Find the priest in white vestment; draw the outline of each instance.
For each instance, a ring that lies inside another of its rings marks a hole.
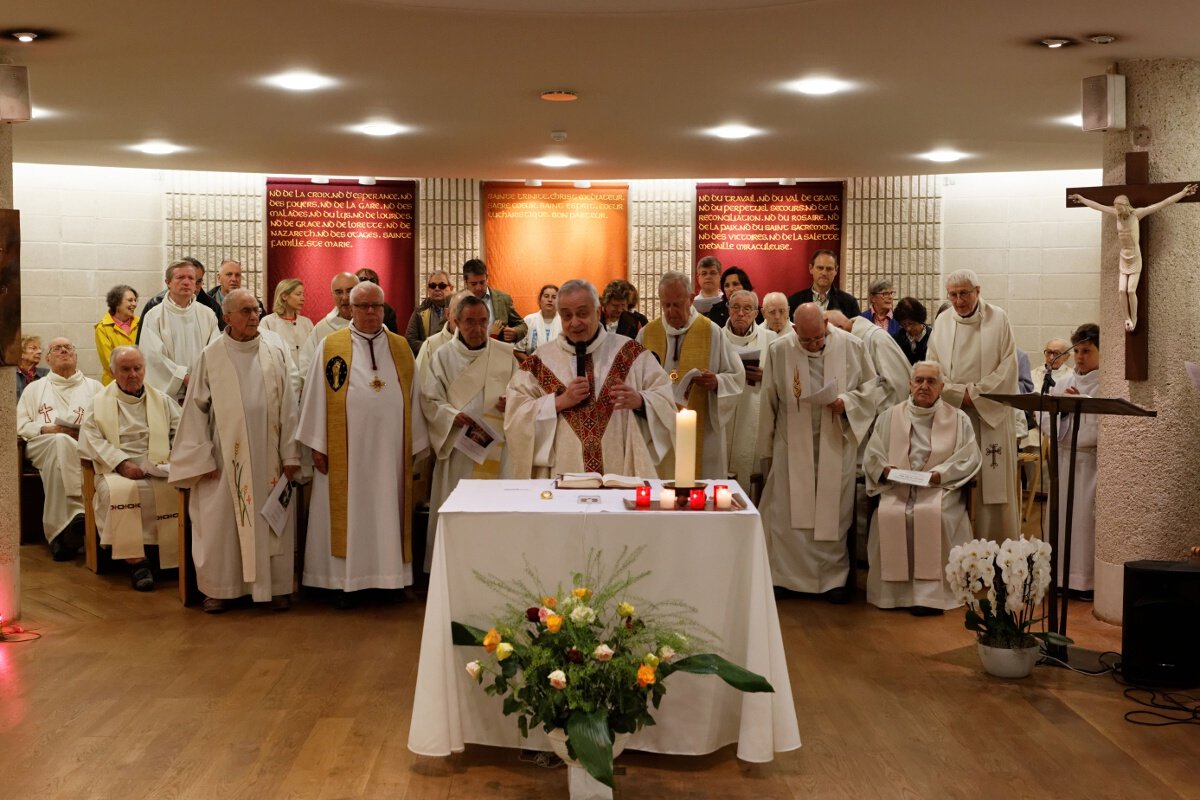
[[[509,476],[504,431],[505,392],[517,366],[513,345],[488,337],[489,315],[487,305],[473,294],[460,301],[453,311],[457,324],[457,335],[435,354],[430,365],[420,376],[421,383],[420,400],[436,465],[433,475],[424,568],[427,573],[431,567],[438,509],[462,479],[494,479]],[[463,441],[479,442],[486,452],[479,454],[460,446]]]
[[[729,317],[723,330],[725,337],[734,347],[744,366],[746,386],[739,398],[730,423],[728,441],[728,469],[741,486],[749,488],[751,475],[757,471],[757,439],[760,410],[760,392],[769,345],[778,338],[778,334],[755,321],[759,308],[757,296],[752,290],[738,290],[728,297]]]
[[[315,470],[303,569],[302,584],[339,591],[337,606],[349,609],[356,602],[350,593],[369,588],[397,590],[413,583],[411,539],[413,456],[429,446],[420,410],[414,411],[414,361],[407,341],[383,327],[384,295],[380,286],[365,281],[351,289],[351,325],[326,337],[308,372],[298,431],[299,442],[311,448]]]
[[[81,456],[91,460],[95,471],[93,508],[101,545],[111,548],[112,558],[128,563],[134,589],[147,592],[155,588],[152,568],[146,557],[145,545],[157,547],[159,567],[166,569],[178,567],[179,495],[159,472],[169,461],[171,444],[180,420],[181,408],[172,398],[144,383],[145,361],[138,347],[120,346],[111,351],[109,369],[115,380],[94,396],[80,431],[79,447]]]
[[[841,311],[825,311],[825,321],[861,340],[878,378],[878,408],[880,412],[909,398],[909,379],[911,366],[895,339],[887,333],[886,329],[862,316],[847,318]]]
[[[65,561],[73,559],[83,542],[84,528],[81,464],[77,442],[80,427],[92,398],[102,387],[100,383],[84,376],[77,366],[78,360],[76,348],[68,339],[59,337],[49,342],[47,360],[50,372],[44,377],[29,383],[17,402],[17,433],[26,443],[26,455],[39,472],[45,497],[42,519],[44,533],[55,561]]]
[[[798,592],[823,594],[831,603],[846,603],[850,598],[847,534],[853,520],[855,471],[859,442],[865,438],[876,413],[878,391],[875,372],[859,339],[825,323],[819,305],[805,302],[795,311],[793,331],[770,344],[763,386],[758,451],[764,460],[765,486],[759,506],[762,511],[774,585]]]
[[[880,497],[880,504],[871,521],[868,549],[867,601],[880,608],[907,608],[916,616],[934,615],[960,605],[944,574],[950,549],[973,539],[962,488],[980,469],[981,457],[968,416],[939,399],[944,383],[938,363],[923,360],[912,367],[910,399],[884,410],[878,417],[865,453],[864,466],[867,494]],[[888,480],[893,469],[931,473],[928,486],[924,487]]]
[[[593,284],[579,279],[564,282],[557,297],[563,332],[559,337],[543,345],[521,365],[508,387],[504,426],[512,478],[530,478],[585,471],[654,478],[657,465],[674,444],[676,406],[672,398],[669,379],[656,360],[640,344],[624,336],[605,331],[600,321],[599,297]]]
[[[301,464],[295,439],[297,403],[293,393],[286,354],[258,336],[259,303],[249,291],[236,288],[223,299],[226,332],[203,351],[195,370],[196,380],[189,387],[170,461],[170,483],[191,488],[189,507],[192,527],[192,550],[199,590],[205,595],[204,610],[209,613],[222,613],[230,600],[250,595],[255,602],[270,602],[273,609],[284,610],[290,605],[294,568],[294,510],[277,529],[261,513],[278,481],[290,482]]]
[[[1067,502],[1067,486],[1070,473],[1070,450],[1074,419],[1074,414],[1063,414],[1058,421],[1058,469],[1059,511],[1058,536],[1053,545],[1057,554],[1058,584],[1076,592],[1091,593],[1094,587],[1095,540],[1095,504],[1097,481],[1097,453],[1099,417],[1093,414],[1083,414],[1080,419],[1075,463],[1071,545],[1069,562],[1069,582],[1063,580],[1063,566],[1067,556],[1064,549]],[[1052,394],[1085,397],[1100,397],[1099,326],[1090,323],[1079,326],[1071,337],[1075,368],[1052,388]],[[1044,529],[1048,529],[1048,514],[1044,519]]]
[[[161,302],[146,313],[140,324],[139,346],[146,360],[146,373],[145,382],[177,400],[182,401],[189,382],[191,369],[204,348],[219,336],[218,322],[208,308],[196,300],[198,288],[196,268],[189,261],[179,260],[169,265],[166,271],[167,294]]]
[[[1018,444],[1012,407],[981,397],[986,393],[1014,394],[1018,393],[1018,365],[1014,336],[1005,311],[981,300],[979,279],[971,270],[959,270],[946,277],[945,284],[951,307],[939,314],[929,337],[927,359],[940,363],[945,381],[941,400],[965,411],[970,418],[981,452],[983,464],[975,492],[975,535],[998,541],[1020,536],[1020,503],[1016,469]]]
[[[690,280],[680,272],[667,272],[659,282],[659,297],[662,316],[646,325],[638,334],[638,342],[655,355],[668,374],[675,391],[675,402],[697,412],[696,479],[725,480],[729,472],[726,434],[746,384],[744,366],[734,346],[724,335],[720,327],[694,309]],[[673,480],[675,473],[674,447],[659,464],[659,476]],[[693,373],[685,397],[680,397],[680,389]]]
[[[331,282],[331,291],[335,304],[333,309],[321,320],[315,324],[299,351],[297,367],[304,383],[314,357],[319,351],[321,343],[331,333],[346,329],[351,319],[350,292],[359,282],[358,277],[352,273],[344,272],[334,276]]]

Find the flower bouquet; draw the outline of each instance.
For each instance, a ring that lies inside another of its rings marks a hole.
[[[1049,632],[1030,633],[1030,628],[1043,619],[1037,614],[1050,582],[1050,562],[1051,546],[1044,541],[1022,538],[998,544],[981,538],[952,548],[945,571],[949,583],[960,601],[966,604],[965,627],[977,633],[979,643],[987,647],[1006,649],[1037,648],[1039,640],[1058,645],[1072,643],[1067,637]]]
[[[657,709],[666,691],[664,682],[674,671],[716,675],[735,688],[747,692],[773,692],[771,685],[762,677],[711,653],[698,652],[704,643],[692,631],[703,628],[693,620],[694,609],[674,601],[653,603],[631,595],[631,588],[651,573],[631,571],[643,548],[624,549],[610,570],[604,571],[599,551],[590,551],[585,571],[574,574],[570,590],[545,591],[537,575],[527,568],[528,581],[513,581],[476,573],[477,577],[508,600],[504,614],[487,630],[452,622],[454,644],[483,646],[487,655],[466,664],[467,673],[491,695],[504,696],[503,714],[515,715],[522,737],[539,724],[546,732],[565,731],[567,752],[598,782],[613,787],[613,746],[615,734],[631,734],[654,722],[650,707]]]

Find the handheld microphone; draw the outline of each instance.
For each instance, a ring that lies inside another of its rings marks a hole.
[[[576,361],[577,377],[587,377],[586,366],[586,356],[588,343],[584,342],[575,342]]]

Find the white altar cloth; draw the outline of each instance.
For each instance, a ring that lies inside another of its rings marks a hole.
[[[490,696],[464,672],[465,663],[483,654],[483,649],[452,645],[451,620],[487,629],[505,601],[475,578],[473,571],[504,577],[524,578],[526,559],[548,587],[570,586],[572,572],[584,569],[590,548],[603,548],[606,564],[612,564],[623,546],[647,545],[640,566],[653,572],[634,587],[636,594],[657,600],[680,599],[697,608],[696,618],[721,636],[717,652],[767,678],[776,692],[744,695],[712,675],[672,674],[654,725],[643,729],[630,740],[629,749],[670,754],[707,754],[736,741],[738,758],[750,762],[768,762],[776,753],[799,748],[800,741],[761,521],[757,510],[692,512],[625,510],[622,499],[634,497],[634,490],[553,490],[553,499],[540,499],[541,491],[553,488],[550,480],[463,480],[441,507],[432,565],[408,746],[414,754],[443,757],[463,750],[466,743],[550,750],[540,727],[522,741],[514,718],[502,715],[502,698]],[[600,498],[594,505],[577,502],[581,494]],[[731,490],[747,497],[734,481],[728,481]],[[657,500],[659,483],[651,480]]]

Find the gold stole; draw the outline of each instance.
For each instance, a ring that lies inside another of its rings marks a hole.
[[[348,452],[346,407],[353,353],[351,331],[348,326],[324,338],[323,351],[326,403],[326,444],[328,463],[331,556],[345,559],[347,552],[348,468]],[[396,370],[404,401],[403,457],[405,462],[404,477],[404,505],[401,529],[403,537],[403,558],[405,563],[411,563],[412,463],[412,386],[414,363],[411,349],[404,338],[386,330],[387,341]]]
[[[676,384],[691,369],[708,370],[710,366],[712,340],[711,321],[698,313],[684,336],[680,352],[679,363],[669,373],[672,384]],[[695,411],[699,425],[696,447],[695,459],[697,476],[703,475],[703,446],[708,424],[708,403],[710,392],[703,390],[696,391],[694,385],[689,387],[687,408]],[[665,370],[668,361],[668,338],[663,321],[660,317],[646,325],[642,332],[643,347],[654,353]]]
[[[120,559],[145,557],[142,529],[140,491],[137,483],[114,472],[106,474],[109,490],[110,508],[106,516],[106,529],[113,548],[112,557]],[[160,565],[164,568],[178,567],[178,506],[175,489],[169,486],[165,479],[147,478],[153,491],[155,502],[156,536],[159,546]],[[170,458],[169,420],[166,395],[146,384],[144,400],[149,438],[148,460],[156,464],[166,464]],[[108,443],[120,450],[118,385],[114,382],[97,394],[93,407],[93,414],[98,428]]]
[[[878,511],[881,576],[883,581],[941,580],[943,575],[942,536],[942,499],[944,492],[941,486],[915,487],[901,484],[887,483],[882,494]],[[959,427],[954,408],[940,401],[933,415],[930,439],[931,450],[923,465],[917,467],[922,470],[945,463],[957,449]],[[899,469],[912,469],[910,454],[912,424],[906,402],[893,407],[890,422],[888,458]],[[913,529],[913,570],[910,578],[907,537],[906,508],[910,491],[915,493]]]

